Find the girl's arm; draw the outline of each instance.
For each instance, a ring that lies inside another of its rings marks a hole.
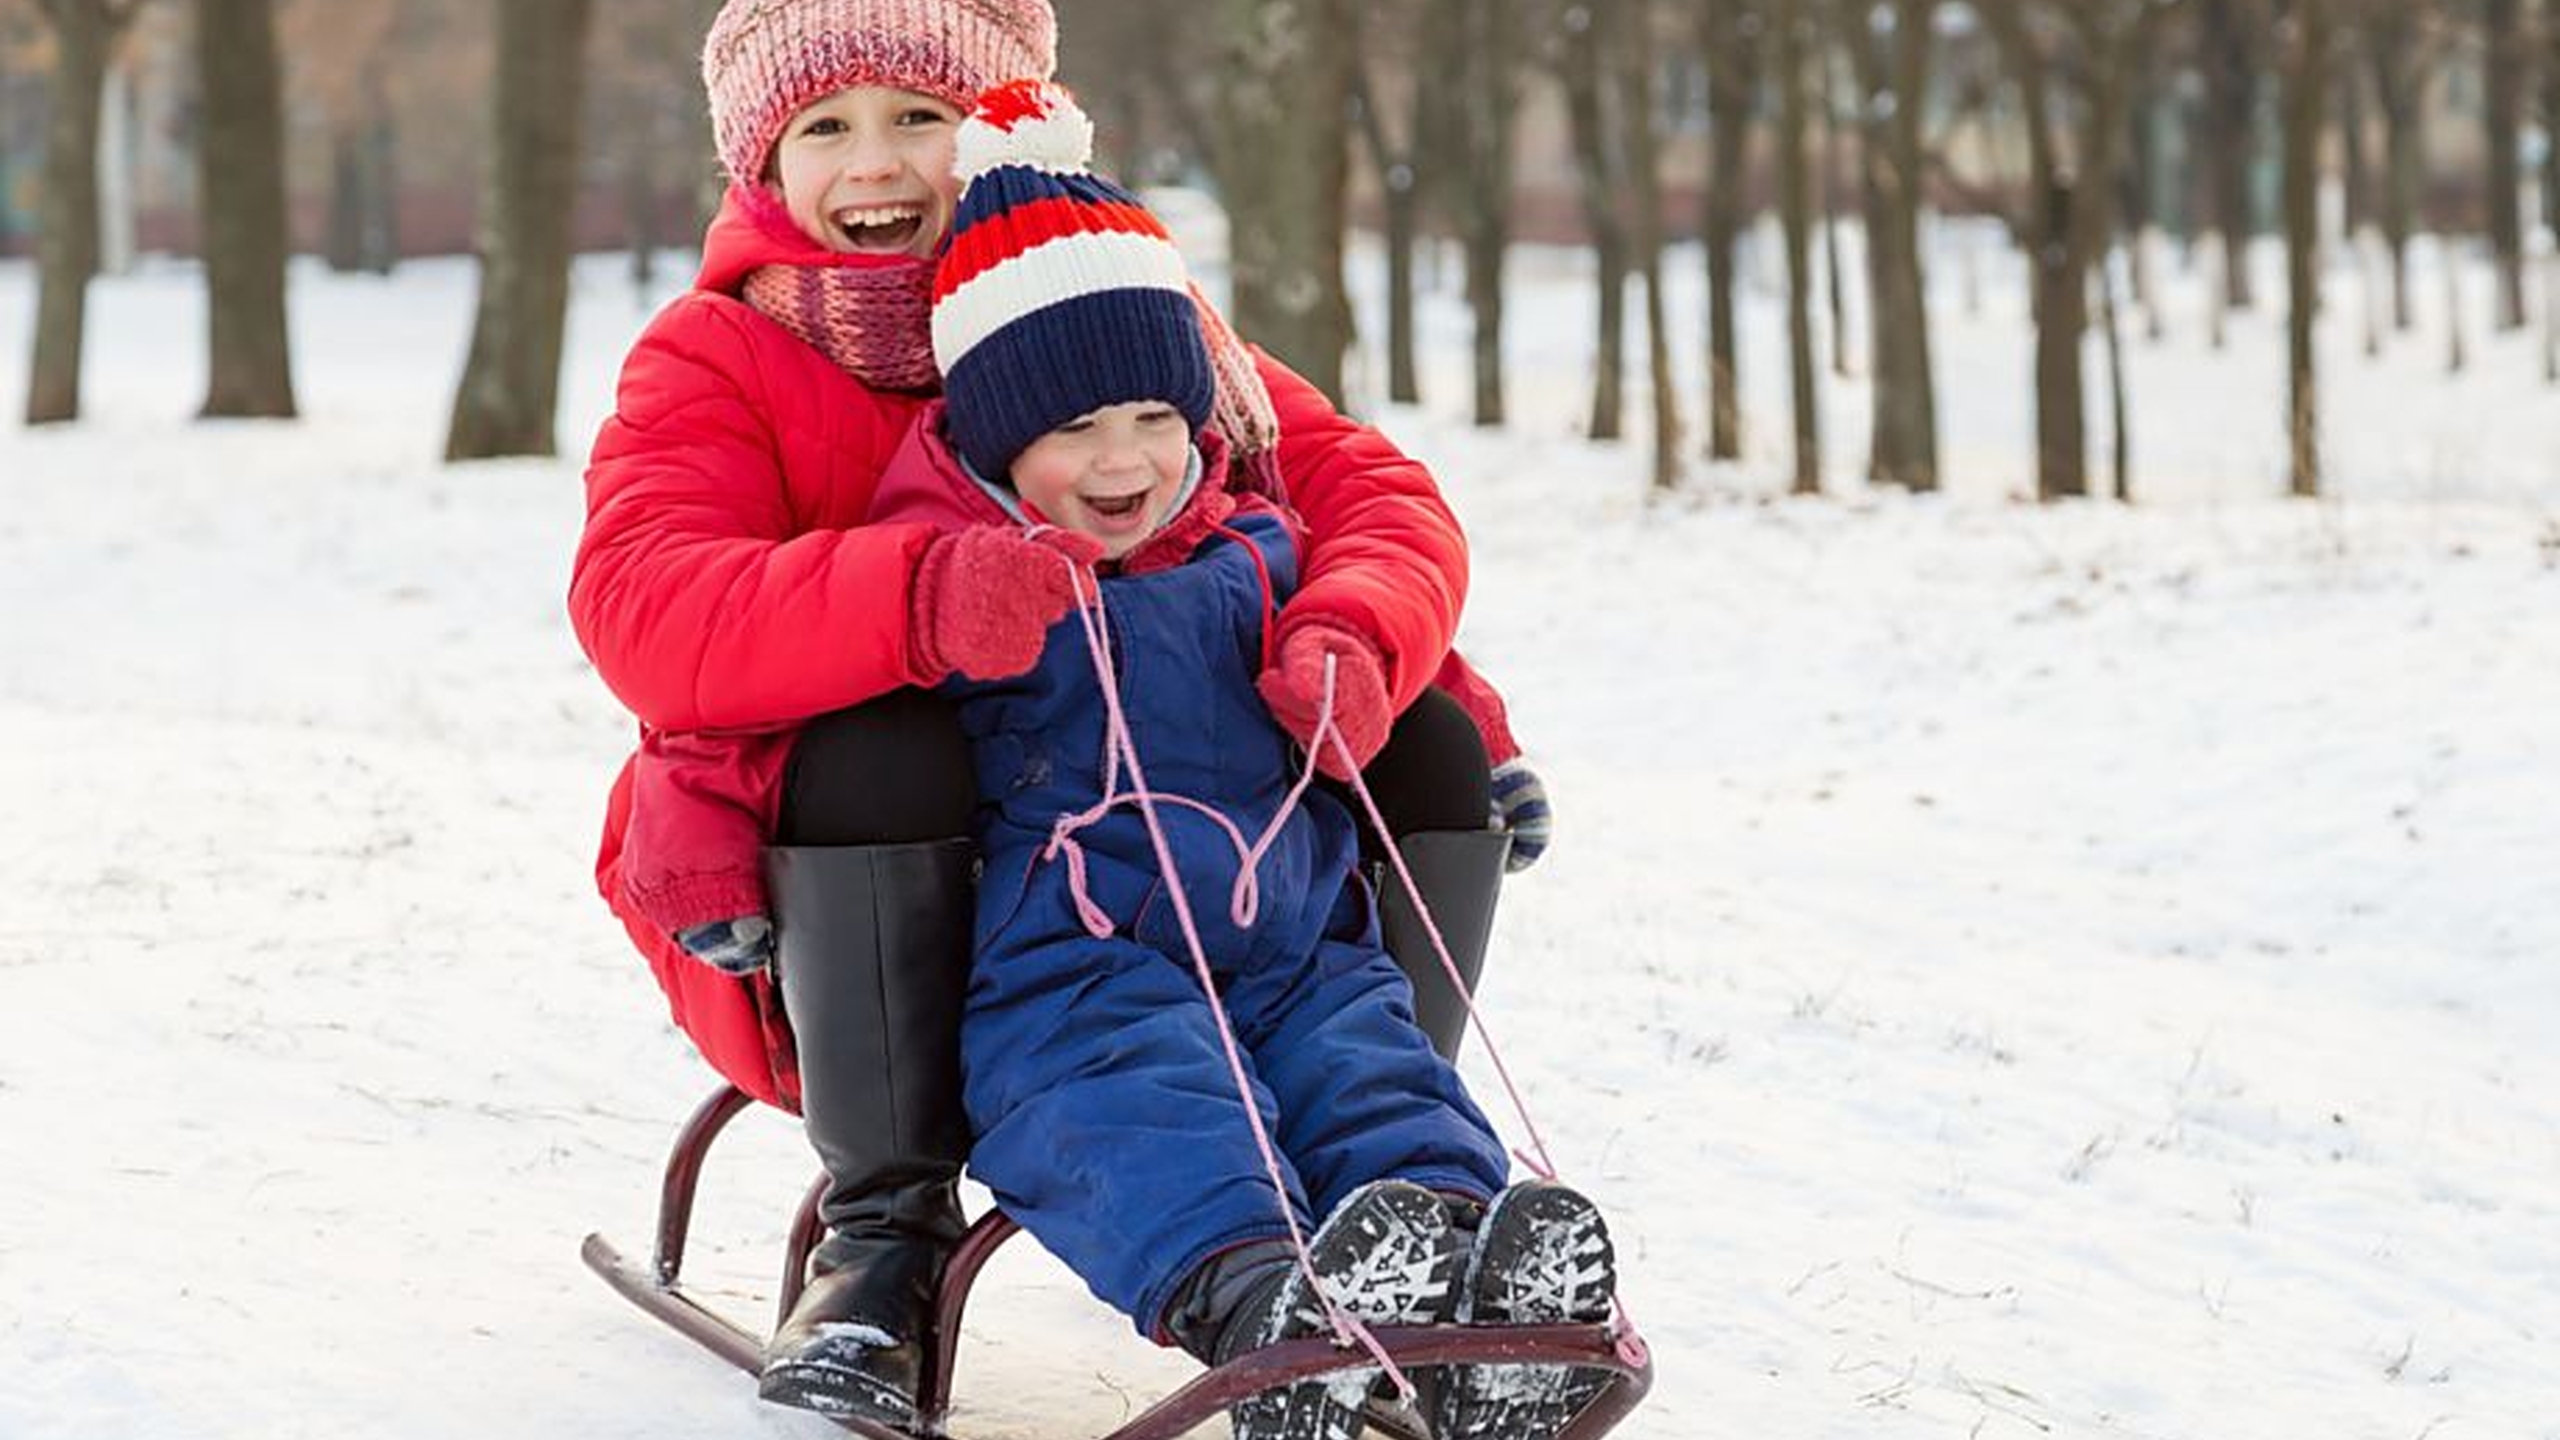
[[[1279,465],[1291,503],[1307,527],[1301,588],[1282,611],[1281,630],[1316,622],[1348,630],[1374,644],[1381,656],[1391,707],[1400,712],[1435,678],[1450,647],[1467,589],[1468,567],[1464,536],[1428,471],[1377,432],[1342,416],[1314,386],[1257,348],[1255,355],[1280,420]]]
[[[745,313],[718,297],[697,294],[662,313],[638,342],[624,368],[614,414],[599,435],[587,474],[587,518],[570,578],[569,609],[578,638],[611,690],[650,726],[678,730],[768,725],[842,708],[918,679],[909,650],[907,599],[919,555],[935,534],[926,526],[900,524],[808,529],[794,514],[785,475],[787,442]],[[876,403],[850,406],[825,434],[838,484],[857,466],[866,495],[904,430],[904,410]],[[811,476],[795,476],[807,494],[822,488]]]

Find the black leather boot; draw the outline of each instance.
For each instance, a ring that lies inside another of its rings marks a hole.
[[[829,1177],[819,1211],[830,1232],[813,1255],[809,1284],[767,1346],[759,1393],[766,1401],[913,1429],[917,1421],[917,1392],[931,1343],[932,1306],[946,1258],[966,1227],[955,1189],[968,1146],[957,1055],[971,949],[974,846],[964,840],[914,844],[834,847],[775,847],[767,852],[768,881],[777,922],[777,974],[797,1045],[805,1130]]]
[[[1466,994],[1472,995],[1482,972],[1510,843],[1507,832],[1488,830],[1418,832],[1398,837],[1398,846],[1466,984]],[[1413,986],[1418,1024],[1444,1058],[1455,1059],[1466,1029],[1466,1008],[1392,866],[1386,866],[1379,881],[1381,938]]]

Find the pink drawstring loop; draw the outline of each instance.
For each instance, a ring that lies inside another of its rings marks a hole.
[[[1065,858],[1079,919],[1096,938],[1115,934],[1115,923],[1091,899],[1085,885],[1085,857],[1073,836],[1122,804],[1140,811],[1197,979],[1217,1027],[1227,1065],[1285,1224],[1297,1268],[1324,1309],[1337,1344],[1365,1348],[1409,1403],[1416,1389],[1368,1327],[1326,1295],[1293,1207],[1278,1152],[1253,1097],[1251,1083],[1156,807],[1177,804],[1211,817],[1237,850],[1240,870],[1231,894],[1230,914],[1238,928],[1250,926],[1259,907],[1258,867],[1317,775],[1316,759],[1329,739],[1344,759],[1350,791],[1357,797],[1463,1006],[1531,1142],[1512,1154],[1542,1180],[1557,1178],[1547,1146],[1481,1015],[1407,864],[1361,775],[1359,761],[1335,722],[1336,658],[1328,654],[1316,724],[1298,777],[1261,835],[1248,846],[1239,827],[1217,810],[1197,800],[1149,789],[1130,733],[1108,641],[1107,619],[1100,583],[1088,568],[1064,556],[1069,568],[1077,615],[1104,700],[1106,723],[1103,798],[1090,808],[1058,817],[1042,859]],[[1648,1351],[1625,1306],[1613,1296],[1619,1355],[1633,1365],[1643,1364]],[[1122,765],[1128,772],[1129,788],[1119,785]]]
[[[1323,1290],[1303,1231],[1287,1199],[1288,1189],[1277,1149],[1253,1099],[1251,1081],[1216,983],[1156,808],[1157,801],[1180,798],[1158,795],[1147,787],[1119,697],[1116,670],[1109,653],[1100,585],[1086,568],[1069,559],[1070,576],[1087,645],[1099,680],[1106,711],[1106,768],[1104,801],[1073,819],[1069,834],[1118,803],[1134,803],[1140,810],[1198,981],[1218,1030],[1227,1064],[1268,1178],[1280,1205],[1296,1264],[1325,1311],[1339,1345],[1365,1348],[1397,1386],[1400,1397],[1410,1402],[1417,1391],[1367,1327],[1346,1312]],[[1132,787],[1125,795],[1117,790],[1118,768],[1125,763]],[[1073,845],[1052,835],[1052,852]],[[1070,859],[1071,879],[1081,861]]]

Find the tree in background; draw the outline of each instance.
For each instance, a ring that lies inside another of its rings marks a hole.
[[[2545,138],[2541,183],[2544,223],[2552,232],[2556,244],[2560,244],[2560,0],[2541,0],[2538,55],[2539,69],[2540,119]],[[2547,304],[2560,308],[2560,298],[2546,297]]]
[[[1415,260],[1427,198],[1424,168],[1417,157],[1433,119],[1437,87],[1425,84],[1414,57],[1422,13],[1416,0],[1389,0],[1354,8],[1360,28],[1353,47],[1354,121],[1381,193],[1386,273],[1388,397],[1393,403],[1419,404],[1421,393],[1417,355]],[[1390,56],[1394,62],[1392,87],[1389,82]]]
[[[596,158],[609,164],[616,179],[633,283],[645,293],[654,282],[657,250],[668,243],[693,243],[717,201],[716,169],[703,120],[698,67],[702,38],[718,8],[717,0],[612,0],[610,24],[598,35],[596,78],[589,95],[591,132],[605,137],[611,152]],[[671,227],[670,214],[683,217]]]
[[[1504,314],[1503,272],[1510,241],[1516,121],[1522,85],[1519,0],[1434,0],[1432,31],[1448,75],[1450,117],[1445,136],[1449,149],[1425,162],[1437,169],[1466,260],[1465,292],[1473,318],[1473,422],[1482,427],[1505,423],[1504,372],[1501,349]]]
[[[1548,67],[1564,88],[1585,218],[1595,248],[1597,342],[1594,386],[1588,433],[1594,439],[1615,439],[1623,435],[1626,284],[1631,276],[1643,281],[1654,488],[1674,488],[1681,477],[1679,404],[1662,279],[1664,238],[1657,73],[1665,49],[1653,0],[1600,4],[1569,0],[1546,17]]]
[[[1586,432],[1592,439],[1617,439],[1623,434],[1625,297],[1631,245],[1627,199],[1631,186],[1630,159],[1624,144],[1627,96],[1612,72],[1613,31],[1623,22],[1619,5],[1572,3],[1559,6],[1554,14],[1549,59],[1564,89],[1584,215],[1595,257],[1596,337],[1592,397]]]
[[[493,131],[481,223],[480,291],[469,355],[457,395],[446,447],[447,460],[556,454],[554,425],[569,283],[571,208],[575,198],[590,0],[493,0],[499,31]]]
[[[400,255],[397,204],[399,131],[395,116],[394,88],[412,69],[393,62],[402,51],[407,7],[399,0],[287,0],[276,17],[279,48],[285,59],[288,94],[316,111],[327,131],[328,185],[320,252],[332,271],[389,274]]]
[[[2266,45],[2262,0],[2197,0],[2196,61],[2203,80],[2203,104],[2195,149],[2204,175],[2207,228],[2217,236],[2221,252],[2221,302],[2232,310],[2254,308],[2254,287],[2246,256],[2256,228],[2249,177],[2258,155],[2259,88]]]
[[[1644,282],[1649,388],[1653,437],[1651,479],[1655,491],[1675,488],[1682,478],[1681,421],[1663,281],[1664,224],[1660,161],[1658,72],[1663,46],[1651,0],[1644,0],[1615,48],[1621,87],[1629,98],[1622,111],[1632,188],[1634,269]]]
[[[1812,0],[1773,0],[1770,13],[1774,42],[1772,49],[1780,101],[1777,172],[1787,277],[1786,305],[1793,437],[1791,494],[1820,494],[1822,486],[1819,399],[1813,332],[1812,219],[1811,168],[1805,151],[1812,138],[1808,68],[1817,50]]]
[[[2113,175],[2121,157],[2132,75],[2151,57],[2161,28],[2182,0],[1982,0],[1976,7],[2003,52],[2020,98],[2029,162],[2028,192],[2010,223],[2029,264],[2034,323],[2038,498],[2048,500],[2089,495],[2082,343],[2088,329],[2090,272],[2112,236]]]
[[[1938,0],[1832,0],[1839,41],[1848,51],[1860,94],[1860,181],[1867,236],[1871,368],[1875,395],[1869,470],[1870,479],[1922,492],[1936,489],[1938,474],[1937,410],[1919,220],[1925,192],[1927,149],[1924,136]]]
[[[1224,36],[1218,25],[1200,22],[1215,10],[1191,0],[1068,0],[1060,7],[1059,75],[1074,91],[1096,127],[1097,162],[1132,186],[1164,180],[1207,157],[1202,152],[1217,130],[1215,113]],[[1365,37],[1374,11],[1405,8],[1418,0],[1358,7]]]
[[[54,48],[53,85],[40,194],[36,246],[38,303],[25,421],[31,426],[78,419],[88,283],[97,269],[99,245],[98,146],[101,96],[114,43],[147,0],[36,0],[38,12],[48,24]]]
[[[1737,253],[1740,236],[1750,213],[1748,162],[1753,118],[1757,111],[1760,42],[1766,23],[1760,0],[1701,0],[1699,35],[1708,76],[1710,166],[1704,208],[1704,246],[1708,276],[1708,372],[1709,456],[1720,461],[1740,459],[1742,438],[1737,314]]]
[[[2417,225],[2425,138],[2423,95],[2425,80],[2444,50],[2445,27],[2430,0],[2361,0],[2356,12],[2357,28],[2383,130],[2384,156],[2377,197],[2380,226],[2389,255],[2395,329],[2405,332],[2415,327],[2409,256],[2410,241]]]
[[[1339,402],[1352,325],[1342,274],[1343,238],[1347,226],[1348,112],[1353,85],[1348,0],[1224,0],[1219,12],[1225,40],[1212,159],[1228,212],[1235,326]]]
[[[202,94],[203,131],[197,148],[202,244],[209,309],[209,376],[203,416],[289,418],[295,414],[284,288],[288,249],[279,71],[271,0],[198,0],[195,19],[196,70]]]
[[[2526,65],[2528,55],[2521,0],[2479,0],[2479,20],[2483,52],[2484,100],[2482,118],[2486,160],[2486,224],[2497,276],[2497,326],[2504,330],[2522,329],[2527,322],[2524,280],[2522,140]]]
[[[2320,149],[2325,130],[2324,107],[2333,65],[2331,0],[2277,0],[2284,172],[2283,185],[2288,283],[2288,442],[2290,490],[2296,496],[2313,497],[2320,493],[2319,408],[2314,329],[2320,306]]]

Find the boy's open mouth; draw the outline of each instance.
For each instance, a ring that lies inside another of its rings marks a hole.
[[[852,251],[872,253],[896,253],[909,250],[924,226],[923,207],[911,205],[842,208],[829,217]]]
[[[1123,518],[1137,514],[1145,503],[1148,492],[1140,491],[1125,496],[1105,497],[1083,496],[1083,502],[1089,509],[1102,516],[1110,518]]]

